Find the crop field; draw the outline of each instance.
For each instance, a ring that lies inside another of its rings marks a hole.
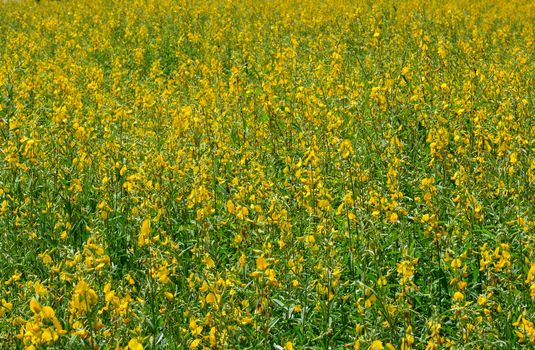
[[[278,349],[533,349],[535,341],[535,2],[515,0],[271,0],[79,0],[37,1],[22,0],[0,2],[0,349]]]

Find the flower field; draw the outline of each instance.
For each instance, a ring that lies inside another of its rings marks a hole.
[[[0,349],[466,349],[533,349],[535,341],[535,2],[516,0],[380,0],[376,1],[316,0],[155,0],[21,1],[0,2]]]

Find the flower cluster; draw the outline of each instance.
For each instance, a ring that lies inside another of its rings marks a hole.
[[[535,344],[535,195],[534,58],[534,2],[518,0],[446,0],[442,1],[340,0],[92,0],[0,1],[0,349],[217,349],[266,348],[443,349],[532,348]]]

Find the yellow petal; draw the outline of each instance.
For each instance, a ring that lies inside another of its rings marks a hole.
[[[198,347],[201,341],[201,339],[196,339],[192,341],[189,346],[190,349],[194,349]]]
[[[216,295],[215,297],[214,293],[210,293],[205,297],[207,298],[205,298],[208,303],[212,304],[216,302]]]
[[[268,264],[264,257],[262,256],[258,258],[257,257],[256,263],[257,269],[261,271],[265,270],[267,268]]]
[[[41,308],[40,304],[34,299],[33,298],[30,302],[30,308],[32,311],[32,312],[36,313],[40,312]]]

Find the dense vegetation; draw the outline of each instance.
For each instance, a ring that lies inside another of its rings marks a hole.
[[[535,2],[514,0],[300,1],[93,0],[89,1],[7,1],[0,6],[0,348],[11,349],[318,349],[492,349],[531,348],[535,343],[535,273],[534,44]]]

